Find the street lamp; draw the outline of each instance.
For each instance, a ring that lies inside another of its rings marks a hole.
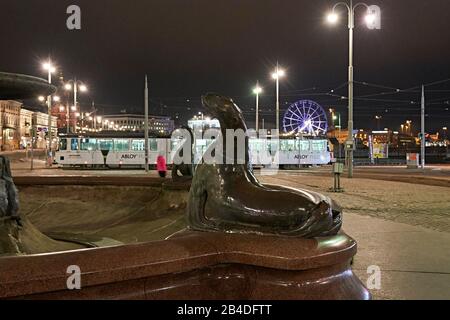
[[[256,131],[258,135],[259,127],[259,97],[263,90],[262,89],[259,85],[259,81],[258,81],[255,88],[254,88],[253,92],[256,96]]]
[[[47,99],[48,111],[48,135],[49,139],[48,160],[47,166],[51,166],[53,162],[52,145],[53,140],[52,133],[52,114],[51,110],[52,104],[52,98],[50,94]],[[52,82],[52,74],[56,72],[56,67],[52,65],[54,64],[49,60],[48,62],[43,63],[42,67],[48,74],[48,81],[50,85]]]
[[[348,99],[349,103],[348,140],[346,144],[348,169],[349,178],[353,178],[353,156],[355,144],[355,140],[353,134],[354,123],[353,118],[353,97],[354,99],[353,88],[354,83],[353,76],[354,72],[353,67],[353,34],[355,26],[355,11],[358,7],[362,6],[367,9],[365,20],[369,29],[380,29],[380,11],[378,6],[370,6],[364,3],[358,3],[353,6],[353,0],[350,0],[350,3],[342,2],[335,4],[332,10],[327,17],[327,21],[331,24],[336,24],[339,20],[339,16],[336,11],[337,7],[342,6],[346,7],[348,11],[349,46],[349,71],[348,92],[349,90]]]
[[[330,116],[331,114],[332,126],[334,130],[335,127],[335,110],[332,108],[329,109]]]
[[[377,129],[379,130],[381,129],[381,125],[380,123],[382,119],[382,116],[378,115],[376,116],[375,117],[376,121],[377,119]]]
[[[276,80],[276,128],[279,133],[280,129],[280,112],[279,89],[279,84],[280,78],[284,77],[286,72],[282,69],[280,69],[278,62],[275,71],[272,75],[272,79]]]
[[[406,121],[407,134],[412,135],[412,122],[413,121],[410,120]]]
[[[65,84],[65,88],[68,92],[73,90],[74,102],[73,106],[72,107],[72,111],[77,111],[77,107],[78,91],[85,92],[88,90],[86,86],[80,81],[75,78],[74,80],[70,80]],[[67,110],[67,133],[70,133],[70,111],[68,107]]]

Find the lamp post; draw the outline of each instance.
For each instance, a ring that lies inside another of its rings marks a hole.
[[[88,90],[86,86],[80,81],[75,78],[74,80],[70,80],[65,84],[65,88],[68,92],[73,90],[73,94],[74,102],[72,109],[75,113],[78,109],[77,107],[78,99],[78,91],[85,92]],[[70,111],[68,107],[67,109],[67,132],[69,135],[70,131]],[[82,114],[81,111],[81,107],[80,110],[80,114]],[[76,127],[75,130],[76,132]]]
[[[335,126],[335,119],[336,121],[335,110],[332,108],[329,109],[332,125],[332,126],[334,130],[336,129]]]
[[[375,118],[377,122],[377,130],[381,130],[381,124],[382,116],[377,115],[376,117],[375,115]]]
[[[144,121],[145,141],[145,172],[148,173],[149,171],[149,92],[148,81],[148,77],[149,76],[145,75],[145,79],[144,98],[144,111],[145,117]]]
[[[348,75],[349,79],[348,84],[348,99],[349,103],[348,110],[349,115],[348,124],[348,140],[346,144],[346,150],[348,169],[348,174],[349,178],[353,178],[353,160],[355,141],[353,134],[354,122],[353,118],[354,92],[354,82],[353,75],[354,77],[353,58],[353,46],[354,44],[353,37],[355,25],[355,10],[360,6],[366,7],[367,12],[365,20],[369,29],[380,29],[380,11],[378,6],[370,6],[364,3],[353,4],[353,0],[350,0],[350,3],[342,2],[335,4],[331,12],[328,16],[327,19],[329,23],[334,24],[338,22],[339,18],[338,14],[336,12],[337,7],[342,6],[346,7],[348,11],[349,47],[349,66]]]
[[[280,129],[280,88],[279,90],[280,78],[281,78],[285,76],[285,72],[282,68],[281,70],[277,61],[277,65],[275,71],[272,75],[272,77],[276,82],[276,128],[279,133]]]
[[[258,135],[259,127],[259,97],[262,92],[262,89],[259,85],[259,81],[258,81],[255,88],[254,88],[253,92],[256,96],[256,131]]]
[[[51,111],[52,103],[52,97],[50,94],[47,98],[48,114],[48,133],[49,141],[47,153],[47,162],[46,166],[51,167],[53,162],[53,157],[52,144],[53,140],[52,133],[52,109]],[[52,82],[52,74],[56,72],[56,68],[53,66],[51,61],[49,59],[49,61],[43,64],[43,68],[48,74],[48,81],[50,85]]]

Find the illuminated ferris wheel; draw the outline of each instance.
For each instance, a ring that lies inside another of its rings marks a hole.
[[[284,133],[301,133],[315,136],[326,135],[328,128],[328,121],[326,112],[320,105],[313,101],[309,100],[300,100],[291,105],[284,115],[283,122]]]

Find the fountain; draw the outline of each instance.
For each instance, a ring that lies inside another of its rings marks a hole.
[[[26,239],[42,239],[35,234],[41,234],[22,217],[16,206],[17,193],[9,171],[7,159],[2,158],[3,185],[2,219],[7,219],[10,227],[7,237],[17,239],[9,243],[17,244],[15,252],[20,254],[0,258],[0,298],[17,299],[141,299],[208,300],[347,299],[370,299],[370,294],[351,269],[351,262],[357,251],[356,242],[341,231],[342,211],[334,202],[324,196],[306,191],[259,184],[249,163],[242,165],[199,165],[194,175],[188,199],[187,217],[188,225],[174,230],[169,237],[158,241],[128,244],[117,243],[104,247],[88,249],[57,249],[44,255],[19,250],[22,242],[17,236],[24,226],[35,236]],[[203,99],[206,108],[221,121],[223,129],[246,128],[241,112],[231,99],[215,95],[207,95]],[[82,290],[69,290],[67,283],[74,265],[81,273]],[[63,181],[54,179],[52,183],[66,183],[67,187],[87,182],[88,178]],[[30,94],[30,88],[21,90],[17,81],[9,84],[9,88]],[[151,213],[145,211],[132,217],[138,222]],[[49,87],[34,86],[48,93],[52,91]],[[101,181],[96,178],[91,183],[98,185]],[[41,185],[48,181],[44,179],[36,183]],[[0,228],[0,237],[7,234]],[[165,204],[172,202],[166,195]],[[161,202],[152,210],[159,210]]]

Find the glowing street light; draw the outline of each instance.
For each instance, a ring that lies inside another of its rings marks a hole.
[[[272,74],[272,78],[275,80],[277,80],[285,76],[285,71],[281,69],[280,68],[279,70],[277,65],[277,70]]]
[[[368,13],[365,17],[365,20],[367,25],[371,25],[374,24],[377,18],[377,16],[376,15],[372,13]]]
[[[256,131],[258,135],[259,127],[259,97],[263,90],[262,89],[259,85],[259,82],[257,82],[256,86],[253,90],[253,92],[256,96]]]
[[[375,119],[377,123],[377,129],[380,130],[381,130],[381,120],[384,118],[380,115],[376,115],[375,118]]]
[[[339,19],[339,17],[336,13],[332,12],[328,14],[327,19],[328,23],[333,24],[337,23]]]
[[[280,78],[284,77],[286,73],[283,69],[280,69],[278,62],[275,71],[272,75],[272,77],[276,82],[276,128],[279,133],[280,129],[280,93],[279,86]]]
[[[350,3],[344,2],[340,2],[336,4],[328,15],[327,18],[328,23],[335,24],[339,21],[339,16],[336,10],[338,6],[343,6],[347,9],[348,13],[349,44],[349,71],[348,92],[349,90],[348,98],[349,104],[348,108],[349,112],[348,121],[348,140],[346,144],[346,157],[347,161],[349,178],[353,178],[353,161],[355,141],[354,134],[353,136],[354,122],[353,118],[354,96],[353,90],[354,85],[353,50],[353,36],[355,25],[355,11],[358,7],[362,6],[366,8],[366,12],[365,21],[369,29],[381,29],[381,18],[380,8],[377,6],[370,6],[364,3],[358,3],[353,6],[353,0],[350,0]]]
[[[50,63],[52,62],[45,62],[47,63],[43,63],[43,65],[42,65],[44,70],[49,72],[49,74],[55,73],[56,71],[56,67],[55,67]],[[52,82],[50,81],[49,81],[50,83]]]

